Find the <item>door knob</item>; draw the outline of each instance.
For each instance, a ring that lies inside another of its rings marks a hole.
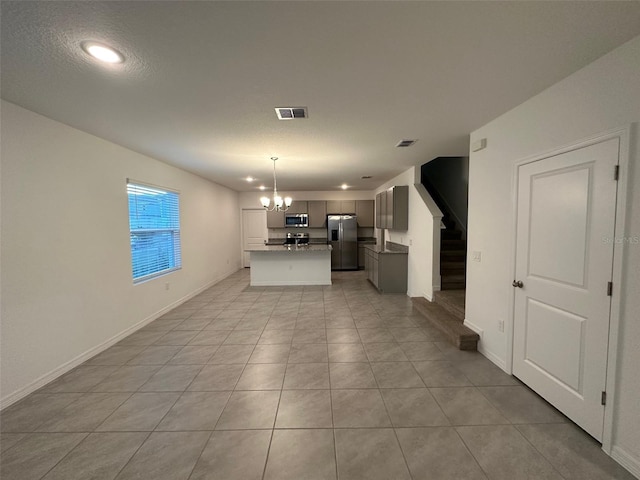
[[[513,287],[523,288],[523,283],[522,281],[518,281],[514,280],[512,284]]]

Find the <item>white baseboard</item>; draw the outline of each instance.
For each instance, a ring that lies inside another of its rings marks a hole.
[[[640,480],[640,459],[633,456],[623,449],[618,446],[612,446],[611,457],[618,463],[626,469],[633,475]]]
[[[98,345],[89,349],[81,354],[48,372],[27,385],[0,399],[0,410],[4,409],[44,386],[115,344],[124,338],[150,323],[156,319],[199,294],[237,271],[237,269],[234,269],[209,282],[205,285],[179,299]]]
[[[484,346],[481,341],[478,345],[478,352],[480,353],[506,373],[510,374],[512,373],[508,372],[505,360],[504,360],[494,353],[484,348]]]

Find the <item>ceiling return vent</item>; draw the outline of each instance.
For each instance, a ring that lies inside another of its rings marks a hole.
[[[275,109],[278,119],[282,120],[303,119],[308,117],[307,107],[277,107]]]
[[[405,139],[403,140],[402,140],[395,146],[398,147],[407,147],[411,146],[417,142],[417,140],[413,140]]]

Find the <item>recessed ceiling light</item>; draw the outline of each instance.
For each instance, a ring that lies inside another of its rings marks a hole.
[[[262,185],[258,188],[262,191],[263,191],[267,188],[263,185]]]
[[[342,184],[341,188],[344,190],[346,190],[348,187],[348,185],[346,184]]]
[[[253,182],[254,180],[254,178],[250,176],[249,175],[246,179],[247,182]]]
[[[124,62],[124,57],[121,53],[109,46],[91,41],[86,41],[81,44],[84,51],[91,56],[103,62],[114,64]]]

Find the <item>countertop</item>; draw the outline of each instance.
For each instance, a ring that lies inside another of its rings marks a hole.
[[[357,241],[358,245],[376,244],[376,237],[358,237]],[[266,243],[267,246],[280,246],[284,244],[285,238],[269,238]],[[323,245],[327,244],[327,239],[323,238],[310,238],[309,243],[311,245]]]
[[[374,253],[381,254],[396,254],[407,255],[409,251],[404,251],[392,250],[379,247],[381,246],[375,245],[365,245],[364,248],[365,248],[374,252]]]
[[[269,245],[259,246],[244,250],[247,252],[289,252],[293,253],[316,252],[332,251],[331,245],[323,244],[300,245],[296,247],[295,245],[281,245]]]
[[[375,245],[376,243],[376,238],[374,237],[358,237],[357,241],[358,245],[363,245],[363,246],[368,244]]]
[[[267,246],[282,246],[284,243],[285,239],[269,239],[266,243]],[[327,243],[326,239],[313,239],[313,238],[309,240],[309,244],[312,245],[326,245]]]

